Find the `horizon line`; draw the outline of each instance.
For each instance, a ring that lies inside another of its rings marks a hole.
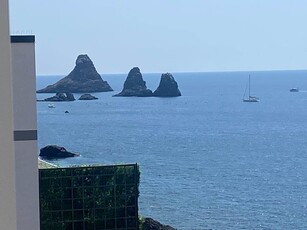
[[[161,74],[165,73],[178,74],[198,73],[231,73],[254,72],[277,72],[296,71],[307,71],[307,69],[273,69],[271,70],[232,70],[226,71],[228,70],[222,71],[187,71],[163,72],[140,72],[143,74]],[[36,74],[36,78],[38,76],[44,77],[43,76],[47,77],[48,76],[66,76],[69,74]],[[128,72],[126,73],[98,73],[101,75],[119,75],[128,74]]]

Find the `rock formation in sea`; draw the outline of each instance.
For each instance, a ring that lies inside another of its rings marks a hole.
[[[90,94],[83,94],[83,96],[82,94],[78,100],[97,100],[98,98]]]
[[[174,230],[176,229],[168,225],[164,225],[157,221],[151,218],[144,218],[144,220],[142,224],[141,230]]]
[[[58,102],[70,101],[74,101],[75,99],[73,94],[71,93],[67,92],[65,93],[56,93],[56,95],[45,99],[42,101]]]
[[[61,158],[74,157],[79,156],[79,154],[73,153],[68,151],[63,147],[55,145],[49,145],[45,147],[40,149],[40,153],[39,156],[43,158]]]
[[[76,61],[76,65],[72,71],[65,77],[54,84],[50,85],[43,89],[38,90],[37,93],[62,93],[64,92],[81,93],[102,92],[113,91],[113,90],[107,82],[103,80],[96,70],[94,65],[90,58],[86,55],[79,55]]]
[[[153,96],[158,97],[174,97],[181,96],[181,92],[179,90],[178,85],[171,73],[164,73],[166,74],[162,74],[161,78],[160,83],[157,89],[154,91]]]
[[[129,97],[133,96],[138,97],[148,97],[152,96],[152,91],[146,87],[146,83],[143,79],[142,75],[139,68],[137,67],[135,67],[131,69],[125,81],[123,89],[121,92],[113,96],[118,96]]]

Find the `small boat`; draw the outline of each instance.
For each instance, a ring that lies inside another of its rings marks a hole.
[[[293,92],[299,92],[299,88],[292,88],[288,91]]]
[[[55,105],[53,104],[48,104],[48,108],[55,108]]]
[[[246,92],[246,88],[243,96],[243,102],[258,102],[261,100],[257,97],[253,96],[251,96],[251,79],[249,74],[248,89],[248,97],[245,96]]]

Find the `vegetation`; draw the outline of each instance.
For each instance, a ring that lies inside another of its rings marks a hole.
[[[139,230],[142,230],[143,229],[143,225],[145,221],[145,218],[143,216],[139,216]]]
[[[119,166],[93,166],[45,169],[40,170],[40,195],[41,227],[42,230],[56,229],[60,230],[79,229],[114,229],[112,228],[135,229],[138,225],[138,204],[140,172],[137,165],[121,165]]]

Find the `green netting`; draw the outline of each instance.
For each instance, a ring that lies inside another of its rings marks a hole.
[[[138,198],[139,192],[138,188],[140,175],[137,164],[131,165],[97,166],[43,169],[39,169],[40,191],[40,210],[41,230],[102,230],[106,229],[129,230],[134,230],[138,228]]]

